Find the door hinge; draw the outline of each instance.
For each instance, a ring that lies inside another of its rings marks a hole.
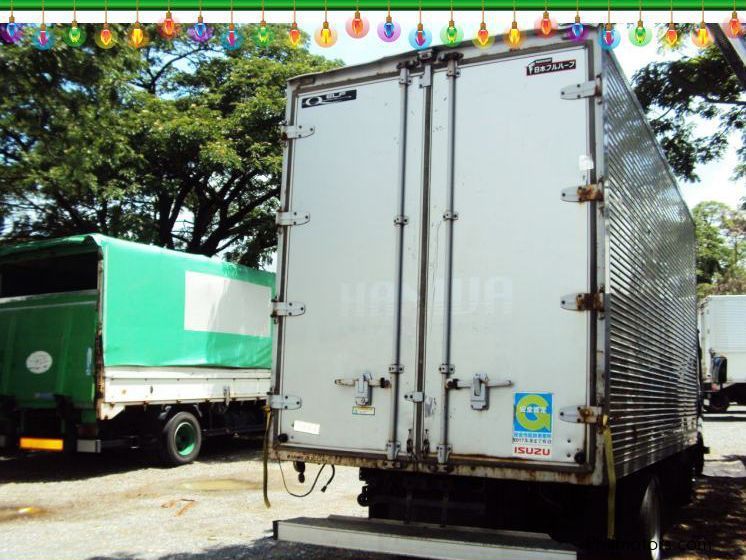
[[[296,316],[305,314],[306,309],[304,304],[300,302],[284,302],[274,301],[273,304],[271,317]]]
[[[562,89],[561,92],[561,98],[567,100],[574,100],[594,97],[602,95],[601,77],[597,78],[597,79],[585,82],[573,84]]]
[[[289,211],[287,212],[277,212],[275,221],[277,226],[290,226],[301,225],[310,222],[310,213],[304,212]]]
[[[561,302],[561,306],[563,309],[576,311],[592,311],[603,312],[605,307],[605,294],[601,292],[597,293],[584,293],[570,294],[562,297]]]
[[[269,405],[272,410],[295,410],[301,408],[302,403],[302,399],[298,396],[274,394],[269,396]]]
[[[424,402],[425,397],[424,392],[420,391],[416,391],[414,392],[406,393],[403,398],[407,401],[414,403],[419,403]]]
[[[561,200],[568,202],[577,202],[602,201],[604,200],[603,187],[603,183],[599,182],[598,184],[593,184],[575,187],[571,187],[561,190]]]
[[[603,421],[603,411],[601,407],[595,406],[572,406],[568,407],[560,408],[559,414],[560,420],[572,423],[599,424]]]
[[[510,380],[490,381],[486,373],[480,372],[474,374],[471,383],[463,383],[457,378],[449,379],[446,383],[446,388],[450,390],[458,389],[471,388],[470,405],[473,410],[485,410],[489,408],[489,388],[512,387],[514,383]]]
[[[306,137],[315,133],[315,126],[291,125],[286,124],[281,126],[281,136],[283,140],[292,140]]]
[[[355,378],[342,378],[334,380],[335,385],[355,387],[355,404],[359,406],[366,406],[371,404],[372,398],[372,387],[388,388],[391,382],[385,378],[374,379],[371,372],[365,371]]]

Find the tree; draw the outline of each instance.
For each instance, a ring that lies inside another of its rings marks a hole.
[[[740,144],[738,148],[739,162],[733,172],[734,178],[746,178],[746,103],[740,83],[716,46],[710,46],[699,55],[666,62],[652,62],[633,75],[635,92],[643,107],[647,112],[652,126],[675,173],[684,180],[694,182],[699,180],[696,170],[697,165],[718,160],[725,154],[731,134],[740,138]],[[715,131],[708,136],[697,138],[695,118],[713,122]]]
[[[6,207],[6,241],[96,232],[211,256],[220,254],[244,264],[257,265],[267,260],[275,244],[274,216],[279,190],[283,144],[278,127],[284,116],[286,81],[292,76],[333,68],[340,63],[309,54],[306,47],[293,48],[285,41],[287,26],[275,26],[276,39],[264,48],[247,39],[241,49],[227,54],[217,45],[197,45],[184,38],[170,43],[159,38],[154,29],[148,29],[153,40],[146,49],[136,50],[121,44],[109,51],[96,48],[90,39],[97,30],[88,26],[89,46],[77,50],[62,45],[43,53],[26,46],[0,48],[0,172],[0,183]],[[115,28],[122,38],[125,29]]]
[[[712,293],[746,293],[746,252],[743,247],[746,240],[746,212],[741,209],[735,210],[723,203],[715,201],[706,201],[697,205],[693,210],[698,243],[697,252],[697,278],[700,296]]]

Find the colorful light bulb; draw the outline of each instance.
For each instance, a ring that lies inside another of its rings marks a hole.
[[[15,22],[15,18],[11,15],[9,18],[8,23],[0,25],[0,39],[7,44],[14,44],[19,42],[23,36],[23,26]]]
[[[180,26],[173,17],[171,11],[168,10],[164,18],[157,27],[157,31],[162,38],[168,41],[172,40],[178,36],[180,30]]]
[[[480,27],[476,35],[475,40],[475,45],[482,48],[489,46],[490,40],[490,36],[486,26],[486,24],[483,20],[480,24]]]
[[[85,30],[79,26],[76,20],[73,20],[70,27],[62,34],[63,41],[69,46],[76,48],[81,46],[85,43],[86,37]]]
[[[621,37],[618,31],[612,23],[607,22],[599,35],[599,43],[603,50],[613,50],[621,43]]]
[[[149,41],[149,37],[146,31],[137,20],[130,29],[127,36],[127,40],[130,46],[137,49],[146,47]]]
[[[393,42],[397,40],[401,33],[401,28],[398,23],[394,22],[391,15],[389,14],[382,23],[379,24],[377,29],[379,38],[385,42]]]
[[[196,23],[187,30],[187,36],[193,41],[200,44],[207,43],[212,38],[214,33],[212,28],[204,23],[202,16],[200,14]]]
[[[631,43],[635,46],[642,47],[647,45],[652,41],[653,34],[648,31],[644,26],[642,20],[638,20],[637,25],[630,30],[629,37]]]
[[[517,21],[513,20],[511,27],[505,37],[507,44],[512,48],[518,48],[521,43],[521,34],[518,28]]]
[[[302,35],[298,27],[296,22],[293,22],[290,29],[288,33],[288,38],[290,43],[292,47],[297,47],[301,41]]]
[[[365,37],[368,33],[370,29],[370,25],[367,18],[362,17],[359,10],[356,10],[352,18],[348,19],[345,26],[345,30],[350,37],[357,39]]]
[[[416,27],[412,29],[409,35],[409,41],[411,46],[416,49],[423,49],[428,47],[432,41],[432,35],[430,31],[424,28],[423,22],[419,22]]]
[[[706,25],[704,21],[702,21],[697,28],[693,30],[691,36],[693,44],[699,49],[703,49],[707,47],[712,43],[712,39]]]
[[[449,43],[454,44],[458,36],[458,31],[455,25],[454,20],[450,20],[449,24],[446,30],[446,36]]]
[[[733,38],[737,38],[743,35],[743,26],[740,20],[736,11],[734,10],[731,15],[730,19],[725,27],[725,30],[729,37]]]
[[[314,36],[316,43],[323,48],[328,48],[332,46],[336,43],[338,36],[336,31],[330,27],[328,20],[325,20],[320,28],[316,32]]]
[[[575,20],[571,27],[571,32],[573,40],[580,40],[585,34],[585,26],[581,22],[580,16],[576,14]]]
[[[221,43],[224,49],[228,51],[234,51],[239,49],[243,45],[244,37],[240,30],[236,28],[234,24],[230,23],[228,28],[221,38]]]
[[[541,19],[539,23],[539,29],[541,33],[545,36],[549,36],[552,32],[553,28],[553,25],[547,10],[545,10]]]
[[[104,23],[103,28],[94,36],[94,40],[96,44],[99,48],[105,49],[109,49],[113,47],[116,43],[117,38],[115,32],[109,28],[108,23]]]
[[[42,50],[45,51],[50,49],[54,44],[54,35],[47,28],[46,24],[42,23],[39,28],[32,37],[32,46],[38,50]]]
[[[418,24],[418,28],[416,34],[416,38],[415,38],[417,45],[421,47],[424,46],[426,39],[424,31],[423,26],[422,24]]]
[[[395,26],[391,20],[391,16],[386,16],[388,17],[383,25],[383,29],[385,37],[389,39],[393,37],[395,30]]]
[[[670,47],[674,47],[677,43],[679,38],[678,33],[673,22],[668,24],[668,28],[665,33],[664,37],[666,42]]]
[[[265,46],[271,43],[273,38],[273,34],[267,25],[265,20],[263,18],[260,23],[255,32],[254,37],[256,44],[260,46]]]
[[[8,36],[10,42],[14,42],[16,39],[16,35],[19,34],[20,28],[15,22],[14,16],[10,16],[9,21],[6,25],[4,30],[6,35]]]
[[[443,44],[448,47],[454,47],[459,45],[463,39],[463,31],[456,25],[454,20],[450,19],[447,26],[443,27],[440,34],[440,37]]]

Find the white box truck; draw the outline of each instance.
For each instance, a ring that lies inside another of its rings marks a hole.
[[[731,403],[746,404],[746,295],[721,295],[706,297],[700,305],[699,314],[700,342],[703,355],[702,364],[703,371],[704,391],[708,410],[714,412],[726,412]]]
[[[602,52],[594,30],[583,43],[572,42],[562,32],[551,39],[529,35],[520,50],[510,50],[500,40],[490,47],[433,48],[289,81],[278,261],[272,447],[280,460],[358,466],[363,485],[358,503],[369,507],[370,530],[361,530],[359,520],[296,521],[277,524],[277,537],[445,559],[486,557],[483,545],[469,552],[458,548],[481,530],[513,530],[549,533],[554,539],[588,547],[613,535],[645,558],[660,552],[662,505],[687,499],[702,452],[698,431],[699,398],[694,224],[663,154],[612,53]],[[438,532],[432,547],[422,544],[431,524],[473,531],[445,542]],[[544,543],[502,543],[518,559],[517,548],[548,558]]]

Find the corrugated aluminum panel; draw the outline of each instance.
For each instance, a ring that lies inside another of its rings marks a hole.
[[[609,310],[607,316],[608,403],[617,474],[624,475],[644,467],[695,442],[698,392],[694,225],[674,179],[638,103],[614,60],[608,55],[604,58],[605,148],[607,166],[606,205]]]

